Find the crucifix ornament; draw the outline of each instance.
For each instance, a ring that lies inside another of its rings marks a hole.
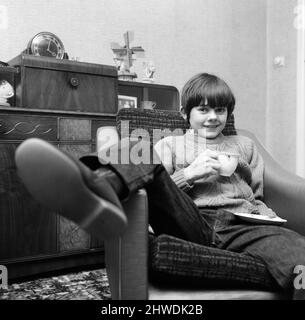
[[[136,54],[139,56],[144,56],[144,49],[140,46],[134,47],[130,47],[130,43],[134,37],[134,33],[131,31],[127,31],[124,35],[124,39],[125,45],[121,46],[117,43],[111,42],[111,48],[114,54],[114,60],[118,70],[118,76],[120,80],[124,80],[131,81],[138,77],[133,71],[132,73],[131,68],[135,59],[133,56]]]

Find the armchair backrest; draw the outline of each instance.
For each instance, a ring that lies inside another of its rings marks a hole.
[[[135,129],[138,135],[142,133],[142,139],[149,139],[151,143],[156,143],[157,141],[151,139],[157,136],[153,134],[155,130],[162,130],[164,134],[171,135],[178,135],[184,134],[189,127],[189,124],[185,121],[180,112],[163,110],[135,109],[126,109],[128,108],[119,110],[116,118],[117,126],[117,130],[121,138],[128,135],[130,137],[132,133]],[[223,135],[236,135],[236,132],[233,113],[231,114],[223,131]],[[163,138],[165,136],[159,136],[159,138]]]

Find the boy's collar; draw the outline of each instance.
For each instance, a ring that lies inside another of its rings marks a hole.
[[[221,132],[217,137],[213,139],[209,139],[198,136],[198,132],[197,132],[193,129],[188,129],[186,132],[186,136],[193,139],[195,143],[214,144],[218,144],[224,141],[225,137]]]

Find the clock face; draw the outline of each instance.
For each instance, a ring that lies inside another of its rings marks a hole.
[[[32,54],[38,56],[44,56],[51,57],[59,59],[63,59],[65,51],[64,48],[63,44],[59,38],[55,35],[51,33],[47,32],[42,32],[38,34],[37,34],[32,40],[30,44],[30,49]]]

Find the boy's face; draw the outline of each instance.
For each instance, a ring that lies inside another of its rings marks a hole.
[[[218,107],[212,108],[207,105],[202,106],[196,106],[191,109],[189,120],[191,128],[197,131],[199,136],[206,139],[214,139],[221,133],[224,128],[226,124],[228,112],[226,107]]]

